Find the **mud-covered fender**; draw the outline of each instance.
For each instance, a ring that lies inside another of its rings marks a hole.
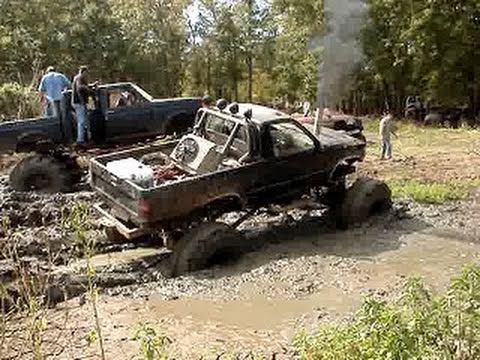
[[[28,131],[30,132],[25,132],[19,135],[17,138],[16,152],[30,152],[34,151],[39,152],[51,150],[54,146],[54,143],[50,137],[46,133],[39,131]]]

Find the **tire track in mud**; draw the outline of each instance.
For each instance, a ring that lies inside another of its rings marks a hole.
[[[294,210],[287,215],[271,216],[265,214],[257,216],[246,222],[242,229],[252,246],[251,251],[260,253],[271,244],[283,244],[283,253],[272,256],[266,251],[263,264],[253,263],[243,267],[235,263],[198,272],[194,281],[189,278],[169,279],[170,254],[157,248],[158,239],[134,243],[108,243],[97,221],[99,216],[92,211],[93,226],[87,231],[87,236],[97,239],[96,251],[99,255],[92,260],[97,266],[99,286],[108,289],[107,293],[115,294],[148,293],[150,287],[156,287],[167,299],[196,293],[195,288],[203,289],[201,278],[211,279],[233,276],[237,273],[244,274],[259,266],[280,259],[288,262],[288,258],[296,258],[289,246],[301,239],[336,233],[329,225],[322,211],[305,212]],[[37,273],[47,270],[56,274],[53,278],[57,287],[69,297],[78,295],[85,281],[85,263],[76,252],[75,236],[62,225],[64,213],[78,202],[91,205],[98,200],[94,193],[86,191],[68,194],[43,195],[31,193],[18,193],[9,189],[5,178],[0,178],[0,217],[3,222],[0,232],[0,245],[6,255],[0,262],[0,278],[8,280],[16,266],[8,256],[14,250],[16,259]],[[389,214],[375,218],[355,231],[368,232],[370,228],[383,227],[392,233],[403,227],[405,232],[417,232],[430,227],[442,228],[444,233],[452,237],[475,238],[478,234],[479,213],[478,197],[474,196],[471,201],[441,206],[423,206],[410,202],[398,202]],[[398,241],[383,242],[377,239],[352,243],[349,239],[342,243],[347,255],[351,252],[355,255],[382,252],[398,248]],[[328,253],[339,247],[335,241],[321,239],[314,241],[319,250]],[[220,284],[221,287],[233,287],[228,284]],[[344,234],[348,238],[350,232]],[[58,301],[63,297],[57,296]]]

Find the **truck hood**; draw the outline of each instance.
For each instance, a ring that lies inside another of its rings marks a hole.
[[[322,146],[337,146],[341,147],[352,146],[365,146],[365,142],[362,141],[351,136],[345,131],[334,130],[326,127],[321,127],[318,135],[313,132],[314,128],[313,125],[305,124],[304,123],[304,127],[308,129],[319,141]]]

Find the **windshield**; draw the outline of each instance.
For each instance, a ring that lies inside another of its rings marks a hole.
[[[283,157],[305,152],[310,151],[315,149],[315,141],[297,124],[288,120],[288,122],[283,122],[269,125],[270,135],[272,142],[273,152],[276,157]]]

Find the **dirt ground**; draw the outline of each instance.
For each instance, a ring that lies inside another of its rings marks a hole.
[[[394,156],[393,161],[379,162],[380,149],[377,133],[377,123],[369,120],[365,134],[370,144],[365,162],[360,169],[361,173],[380,178],[408,179],[425,181],[446,182],[468,181],[480,179],[480,131],[464,129],[455,130],[447,129],[423,128],[401,123],[397,125],[398,138],[392,138]]]
[[[293,359],[292,341],[301,329],[312,333],[322,325],[342,323],[352,316],[365,296],[371,295],[386,299],[395,299],[407,277],[419,276],[436,291],[442,291],[452,277],[458,274],[464,265],[480,261],[480,190],[476,190],[467,201],[436,205],[421,205],[408,200],[396,202],[390,213],[372,219],[361,227],[345,232],[335,232],[328,227],[321,213],[292,212],[295,222],[282,217],[259,217],[245,226],[244,231],[251,242],[257,245],[254,250],[233,261],[191,275],[173,279],[164,276],[170,255],[148,243],[140,246],[130,244],[101,246],[101,253],[92,260],[99,276],[116,274],[125,277],[121,286],[105,286],[98,299],[98,310],[107,359],[130,359],[139,354],[139,341],[133,338],[140,323],[147,322],[161,335],[166,335],[170,340],[167,347],[172,358],[183,359],[217,358],[221,353],[262,354],[268,359]],[[377,148],[373,143],[359,172],[382,178],[398,177],[440,181],[480,179],[479,132],[413,129],[405,126],[401,139],[395,142],[396,160],[388,162],[377,162]],[[47,239],[62,255],[57,262],[58,268],[82,269],[85,264],[83,260],[69,258],[71,244],[67,243],[68,235],[59,228],[60,210],[78,201],[95,202],[95,196],[89,192],[46,198],[34,195],[19,195],[8,190],[3,179],[0,183],[0,202],[2,214],[17,214],[15,229],[22,237],[18,249],[24,257],[35,256],[40,263],[46,258],[46,253],[35,251],[45,245],[37,239]],[[36,316],[41,319],[41,352],[44,357],[54,359],[100,359],[98,342],[88,345],[94,326],[94,310],[83,294],[48,309],[42,309]],[[0,338],[0,359],[33,359],[33,342],[28,329],[32,329],[32,318],[11,314],[7,319],[5,333]],[[374,129],[366,132],[371,142],[375,141]],[[102,237],[99,228],[91,229],[93,236]]]
[[[190,359],[231,350],[245,354],[251,351],[279,359],[292,357],[290,345],[296,333],[302,329],[312,332],[320,325],[348,319],[358,307],[364,296],[372,295],[387,299],[396,297],[405,279],[411,276],[421,276],[429,286],[438,291],[442,290],[452,276],[458,274],[464,265],[480,260],[480,242],[478,238],[449,227],[436,225],[436,219],[445,216],[455,217],[455,212],[467,209],[447,207],[440,209],[423,208],[413,204],[401,204],[391,214],[376,219],[362,227],[348,232],[332,233],[319,226],[314,219],[292,227],[279,224],[275,230],[267,230],[251,235],[254,239],[260,236],[265,242],[261,248],[243,256],[236,262],[177,279],[167,279],[158,274],[158,279],[125,287],[112,289],[100,296],[98,304],[107,358],[130,358],[138,353],[139,343],[132,339],[139,322],[148,322],[161,334],[166,334],[172,341],[168,350],[179,359]],[[46,352],[59,359],[94,358],[98,355],[98,346],[88,346],[86,339],[94,324],[92,307],[80,297],[58,305],[55,309],[47,311],[48,327],[44,334]],[[119,253],[99,256],[93,261],[98,266],[111,267],[135,258],[156,255],[156,249],[135,249]],[[13,358],[28,358],[28,338],[8,337],[4,347]],[[469,213],[480,220],[480,211],[478,199],[468,204]],[[9,331],[17,330],[19,323],[12,322]]]

